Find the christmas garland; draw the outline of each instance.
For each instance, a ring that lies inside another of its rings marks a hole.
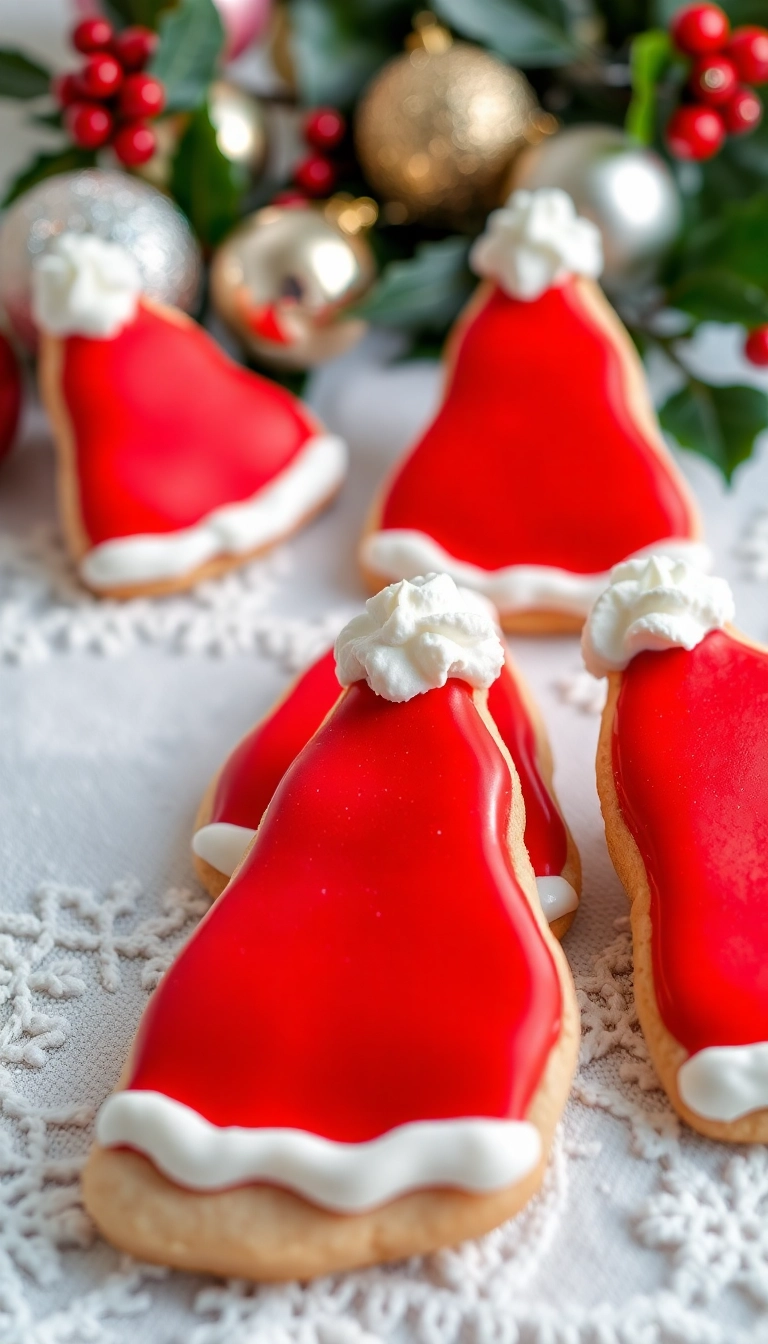
[[[585,179],[606,155],[643,153],[657,175],[656,190],[673,192],[647,221],[645,254],[636,237],[627,261],[628,225],[614,220],[615,261],[608,268],[607,288],[642,353],[658,356],[673,368],[677,386],[660,410],[661,423],[683,446],[706,456],[729,478],[768,423],[768,397],[755,386],[715,384],[692,372],[686,341],[703,322],[737,323],[747,328],[745,353],[754,365],[768,365],[768,131],[756,86],[768,80],[768,36],[764,0],[735,0],[680,8],[676,0],[433,0],[433,13],[417,15],[403,0],[288,0],[273,14],[272,55],[286,87],[275,103],[303,110],[304,150],[280,176],[261,170],[262,151],[245,160],[222,149],[215,102],[228,34],[213,0],[103,0],[101,17],[82,22],[74,33],[81,68],[58,76],[21,52],[0,50],[0,96],[30,101],[33,119],[60,140],[22,171],[6,195],[5,206],[49,176],[112,161],[157,180],[184,211],[208,256],[239,222],[264,205],[333,198],[331,216],[358,211],[352,232],[366,228],[379,279],[342,314],[408,330],[414,352],[437,349],[473,286],[467,254],[488,210],[518,178],[521,147],[557,175],[553,147],[568,128],[604,128],[574,139]],[[472,80],[485,82],[490,109],[484,141],[471,126],[460,131],[462,91]],[[443,136],[435,134],[438,96],[458,121]],[[430,138],[421,146],[408,140],[420,119]],[[500,124],[508,125],[507,150],[499,137]],[[163,179],[151,173],[162,159]]]

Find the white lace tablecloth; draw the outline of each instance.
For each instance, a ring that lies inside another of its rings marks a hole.
[[[96,602],[79,591],[59,546],[53,507],[53,454],[42,413],[31,411],[22,445],[0,471],[0,767],[2,771],[0,945],[0,1341],[4,1344],[108,1344],[142,1335],[154,1344],[722,1344],[768,1340],[768,1155],[764,1148],[730,1150],[682,1130],[656,1083],[634,1015],[625,900],[606,853],[592,770],[602,687],[581,671],[576,639],[516,640],[512,646],[543,707],[555,750],[558,790],[585,863],[583,905],[566,943],[583,1013],[583,1060],[544,1191],[522,1216],[481,1241],[431,1258],[301,1285],[262,1288],[163,1271],[125,1261],[95,1236],[79,1202],[78,1174],[90,1137],[93,1114],[116,1078],[147,996],[207,905],[190,863],[189,838],[197,803],[209,777],[232,744],[365,598],[354,564],[356,540],[373,488],[435,402],[437,365],[392,363],[393,339],[381,335],[315,378],[311,398],[331,427],[347,436],[353,449],[351,478],[336,506],[275,556],[181,598],[120,604]],[[683,464],[703,504],[720,571],[733,581],[741,623],[750,634],[768,639],[768,454],[762,453],[727,493],[707,464],[688,457]],[[738,332],[717,336],[717,361],[725,378]]]

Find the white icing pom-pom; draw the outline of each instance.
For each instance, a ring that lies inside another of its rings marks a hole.
[[[518,190],[511,195],[505,207],[490,213],[485,231],[475,242],[470,255],[470,263],[478,275],[494,279],[511,296],[530,302],[573,273],[597,279],[603,268],[602,238],[598,228],[591,220],[578,216],[572,198],[560,188],[541,188],[535,191]]]
[[[661,651],[674,647],[693,649],[709,631],[721,628],[734,617],[734,603],[730,587],[724,579],[709,576],[682,561],[658,554],[642,559],[633,559],[613,568],[609,586],[597,599],[588,617],[582,636],[582,652],[587,669],[596,677],[624,668],[636,654],[644,650]]]
[[[49,249],[35,261],[32,278],[32,312],[37,325],[55,335],[79,335],[103,338],[115,336],[134,316],[142,284],[139,268],[133,257],[121,246],[93,235],[68,232],[56,238]]]
[[[491,610],[458,588],[447,574],[432,574],[392,584],[367,601],[365,613],[351,620],[339,634],[335,647],[337,674],[342,687],[364,679],[375,693],[391,701],[402,702],[424,692],[444,686],[449,677],[460,678],[476,688],[488,688],[499,675],[504,661],[504,652]]]

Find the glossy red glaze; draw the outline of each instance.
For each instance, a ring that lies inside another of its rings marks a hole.
[[[123,536],[168,532],[193,525],[218,507],[250,498],[284,469],[316,431],[299,402],[285,390],[231,361],[205,331],[194,323],[176,321],[140,305],[136,319],[111,340],[71,336],[63,342],[63,394],[73,426],[81,510],[85,531],[92,544]]]
[[[416,529],[429,535],[454,557],[492,571],[512,564],[538,564],[580,573],[600,573],[638,549],[663,538],[692,536],[690,510],[667,461],[647,440],[628,413],[624,369],[618,351],[585,306],[576,281],[568,281],[529,303],[510,298],[498,288],[463,328],[442,409],[393,479],[383,506],[381,527]]]
[[[336,676],[333,649],[316,661],[297,681],[275,708],[240,742],[225,762],[217,781],[209,820],[255,829],[285,770],[322,722],[342,692]],[[561,875],[567,856],[567,837],[564,822],[540,774],[535,731],[508,661],[489,691],[488,706],[517,769],[521,782],[526,814],[525,841],[536,876]]]
[[[513,872],[505,841],[511,803],[511,775],[465,684],[453,679],[443,688],[398,705],[382,699],[361,682],[353,686],[283,778],[244,866],[212,908],[154,994],[138,1035],[130,1088],[156,1089],[194,1108],[216,1125],[297,1127],[341,1141],[366,1141],[401,1123],[430,1118],[523,1117],[560,1031],[561,991],[553,958]]]
[[[764,916],[768,895],[768,652],[749,647],[722,631],[711,632],[693,651],[645,652],[634,658],[624,673],[614,721],[613,764],[620,809],[642,855],[650,885],[654,986],[661,1016],[669,1032],[691,1053],[709,1046],[744,1044],[768,1039],[768,922]]]
[[[13,348],[4,334],[0,331],[0,461],[10,451],[15,438],[21,408],[22,390],[20,370]]]

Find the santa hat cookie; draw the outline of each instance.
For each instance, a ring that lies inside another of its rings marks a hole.
[[[137,266],[125,249],[90,234],[62,234],[37,262],[33,278],[35,315],[41,334],[40,377],[42,395],[54,429],[60,461],[60,495],[64,532],[84,583],[96,593],[120,597],[177,590],[246,560],[291,534],[337,492],[346,471],[346,449],[341,441],[326,434],[308,410],[286,391],[234,363],[196,323],[180,312],[143,299]]]
[[[199,877],[212,896],[219,896],[251,843],[263,813],[286,769],[332,709],[340,695],[333,650],[329,650],[298,678],[272,710],[237,745],[210,784],[198,814],[192,848]],[[542,907],[555,936],[562,937],[573,920],[579,901],[580,867],[578,852],[559,809],[552,782],[553,765],[545,727],[518,670],[507,651],[501,673],[488,690],[488,710],[513,761],[520,780],[525,812],[525,843],[533,868]]]
[[[361,548],[362,567],[372,586],[431,569],[448,571],[458,583],[483,593],[498,606],[504,628],[524,632],[578,629],[615,563],[650,548],[707,565],[696,508],[663,442],[646,389],[642,367],[626,331],[595,282],[602,265],[600,234],[592,223],[577,216],[571,199],[561,190],[515,191],[505,208],[491,213],[486,234],[477,241],[470,257],[476,271],[486,278],[461,318],[450,340],[445,394],[437,416],[386,485],[373,510]]]
[[[727,583],[661,556],[619,565],[590,615],[584,633],[584,657],[590,672],[610,677],[597,758],[598,785],[611,858],[631,900],[638,1013],[655,1066],[675,1108],[691,1126],[712,1138],[768,1142],[768,922],[764,916],[768,895],[768,652],[729,627],[734,604]]]
[[[158,987],[140,1025],[123,1088],[104,1103],[84,1180],[85,1203],[106,1236],[144,1259],[252,1278],[303,1277],[426,1251],[482,1233],[517,1212],[538,1187],[575,1065],[578,1029],[574,991],[563,955],[544,921],[523,839],[524,811],[515,770],[485,708],[485,691],[502,669],[503,651],[492,619],[464,599],[445,575],[386,588],[340,634],[335,653],[344,695],[278,784],[246,859]]]

